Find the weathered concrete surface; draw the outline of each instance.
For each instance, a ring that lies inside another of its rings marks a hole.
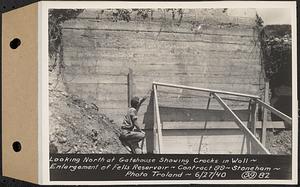
[[[132,16],[132,20],[128,22],[124,21],[112,22],[110,11],[85,11],[76,19],[63,23],[63,45],[65,69],[65,81],[68,91],[95,102],[103,112],[116,122],[120,124],[127,109],[127,80],[128,68],[133,69],[134,95],[144,96],[151,87],[153,81],[178,84],[260,95],[263,83],[262,70],[260,62],[259,49],[254,17],[236,17],[223,13],[222,9],[202,9],[197,11],[192,10],[185,10],[182,20],[179,25],[177,16],[173,21],[171,13],[160,10],[154,11],[152,20],[148,18],[144,20],[137,16]],[[169,120],[175,116],[185,115],[186,120],[206,120],[202,117],[192,118],[186,113],[180,113],[187,108],[193,113],[201,113],[206,107],[208,98],[198,96],[208,96],[206,94],[177,89],[170,89],[158,87],[159,103],[164,107],[171,107],[167,111],[162,110],[162,120]],[[148,99],[142,106],[139,113],[139,121],[146,128],[151,128],[153,124],[153,112],[152,99]],[[222,120],[231,120],[223,115],[216,117],[222,109],[216,101],[212,100],[209,109],[214,109],[215,113],[206,114],[206,118],[210,118],[217,121]],[[236,110],[245,110],[249,107],[247,102],[239,102],[227,101],[228,105]]]
[[[192,129],[194,130],[163,130],[163,139],[162,152],[168,154],[168,153],[189,154],[235,154],[242,154],[249,153],[250,145],[248,139],[240,130],[224,130],[220,129],[208,130],[198,130]],[[224,145],[228,145],[225,148]]]

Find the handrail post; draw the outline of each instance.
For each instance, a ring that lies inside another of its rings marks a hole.
[[[266,126],[268,114],[266,108],[261,107],[262,109],[262,124],[261,141],[264,146],[266,143],[266,128],[267,128]],[[269,82],[268,79],[265,83],[264,100],[264,102],[268,104],[269,102]]]
[[[156,124],[156,130],[155,134],[157,134],[157,138],[156,141],[157,139],[156,145],[158,145],[158,148],[157,146],[156,151],[160,154],[162,151],[162,129],[160,117],[159,108],[157,92],[157,85],[153,85],[154,97],[154,109],[156,121],[155,120]]]
[[[199,155],[201,152],[202,143],[204,138],[204,134],[202,134],[200,140],[198,152]],[[212,96],[212,94],[210,91],[209,95],[208,104],[207,102],[206,111],[210,110],[209,109],[209,108]],[[207,122],[208,122],[206,118],[204,126],[204,132],[207,132],[207,128],[206,130],[207,126]]]
[[[248,117],[247,126],[250,130],[251,128],[251,104],[252,100],[250,98],[249,102],[247,112],[248,110]],[[251,154],[252,153],[251,146],[251,140],[246,134],[244,137],[246,141],[246,143],[247,149],[246,147],[247,153]]]
[[[156,111],[156,105],[154,97],[155,99],[155,95],[153,98],[154,99],[153,106],[153,118],[154,116],[153,121],[153,144],[154,142],[153,147],[153,153],[156,153],[154,154],[158,153],[158,144],[157,137],[158,139],[157,134],[157,123],[156,118],[157,120]],[[154,84],[152,87],[154,91]]]
[[[251,131],[256,138],[256,126],[257,110],[257,102],[256,104],[255,100],[251,100],[250,103],[251,107],[250,105],[250,127]],[[251,142],[250,150],[251,148],[251,152],[252,154],[254,150],[255,152],[255,147]]]

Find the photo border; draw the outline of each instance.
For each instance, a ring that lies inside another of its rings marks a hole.
[[[105,1],[100,2],[90,1],[46,1],[42,2],[38,2],[39,6],[39,13],[38,17],[39,27],[39,52],[38,60],[39,58],[39,91],[38,105],[39,109],[39,116],[38,120],[39,124],[39,177],[39,183],[51,185],[69,185],[73,184],[80,185],[127,185],[132,184],[133,181],[50,181],[49,156],[49,115],[48,70],[48,9],[73,8],[102,9],[113,8],[289,8],[291,11],[292,45],[292,104],[293,102],[292,119],[293,124],[292,131],[293,138],[292,142],[292,180],[152,180],[146,181],[138,180],[134,180],[134,184],[265,184],[266,182],[269,184],[297,184],[298,178],[298,123],[297,88],[297,31],[296,2],[268,1],[251,1],[243,2],[239,1],[191,2],[151,2],[115,1],[111,2]]]

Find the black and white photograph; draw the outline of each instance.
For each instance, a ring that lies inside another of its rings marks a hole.
[[[1,3],[2,43],[2,123],[0,128],[1,140],[1,173],[0,186],[7,185],[69,185],[205,185],[297,185],[299,181],[298,145],[299,141],[298,120],[299,112],[297,72],[297,45],[299,14],[298,1],[98,1],[84,0],[32,1],[11,1]]]
[[[293,79],[295,75],[294,66],[295,44],[293,18],[289,8],[242,7],[225,6],[187,7],[169,6],[172,8],[159,7],[136,7],[104,8],[100,7],[48,8],[48,93],[49,105],[49,143],[50,163],[55,162],[51,155],[73,155],[130,155],[135,158],[145,158],[152,155],[176,154],[181,158],[187,155],[245,155],[262,157],[269,155],[277,156],[285,155],[290,161],[297,145],[294,123],[295,111],[293,100],[296,89]],[[242,179],[267,179],[269,175],[258,173],[254,175],[242,175]],[[125,176],[143,177],[143,173],[136,175],[128,170]],[[286,178],[291,179],[291,164],[287,164],[288,172]],[[62,169],[50,164],[50,169]],[[175,160],[162,161],[169,164]],[[171,175],[178,178],[180,173]],[[185,162],[181,159],[175,162]]]
[[[184,9],[49,9],[49,66],[50,152],[65,153],[112,153],[145,154],[149,153],[210,154],[291,154],[292,147],[291,118],[292,111],[291,66],[291,25],[287,23],[266,25],[258,10],[252,9],[232,9],[224,8]]]

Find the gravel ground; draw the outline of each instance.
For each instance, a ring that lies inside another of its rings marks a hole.
[[[284,155],[291,154],[292,152],[292,131],[290,130],[275,130],[273,131],[268,131],[267,134],[266,148],[273,154],[280,154]]]

